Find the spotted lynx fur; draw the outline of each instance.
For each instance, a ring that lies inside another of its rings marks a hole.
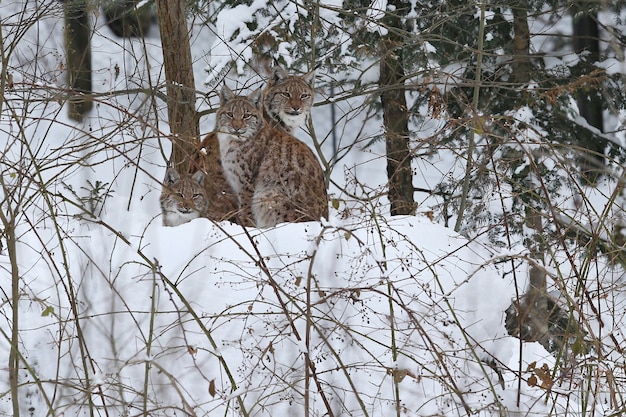
[[[314,95],[314,91],[313,87],[315,79],[315,71],[312,71],[302,76],[290,75],[280,66],[276,66],[273,74],[263,92],[263,106],[265,119],[269,121],[272,126],[285,131],[291,134],[299,127],[304,125],[310,114],[313,103]]]
[[[217,113],[217,137],[219,141],[220,155],[225,177],[238,198],[241,215],[241,223],[258,227],[271,227],[282,222],[316,221],[323,217],[328,218],[328,200],[321,166],[312,152],[306,145],[287,133],[273,127],[265,121],[261,108],[261,91],[257,90],[248,97],[236,96],[228,87],[224,87],[220,94],[220,107]]]
[[[315,75],[314,70],[302,76],[289,75],[282,67],[277,66],[262,95],[265,120],[273,126],[288,133],[292,132],[305,123],[310,114],[314,96],[313,86]],[[209,218],[216,221],[227,220],[235,221],[238,208],[238,199],[224,176],[222,167],[218,141],[216,132],[211,132],[203,139],[194,157],[191,165],[192,173],[199,169],[204,170],[206,194],[210,201],[211,210]]]
[[[192,162],[191,167],[192,172],[199,169],[205,173],[205,178],[204,183],[205,193],[209,200],[210,208],[207,212],[207,217],[212,220],[217,221],[227,220],[236,221],[237,214],[239,206],[237,197],[230,186],[225,177],[221,162],[219,144],[216,132],[210,132],[203,140]]]
[[[160,198],[164,226],[176,226],[188,222],[205,214],[210,206],[206,196],[203,183],[205,178],[203,173],[200,170],[193,175],[180,175],[174,168],[167,168]]]

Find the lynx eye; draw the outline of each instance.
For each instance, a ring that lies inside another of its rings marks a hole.
[[[311,98],[311,95],[307,93],[305,93],[301,95],[301,99],[306,99],[304,100]]]
[[[280,94],[285,98],[290,98],[291,96],[292,95],[288,92],[281,92]]]
[[[235,115],[231,112],[226,112],[226,115],[227,117],[232,119],[234,116]]]
[[[182,193],[178,193],[176,194],[178,198],[182,200],[184,199],[184,195]]]
[[[194,193],[192,197],[195,200],[200,198],[203,196],[199,193]]]
[[[252,114],[250,113],[245,113],[243,117],[243,120],[249,120],[252,116]]]

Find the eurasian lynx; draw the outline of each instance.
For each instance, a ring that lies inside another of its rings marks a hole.
[[[179,175],[177,171],[172,168],[167,168],[160,198],[164,226],[177,226],[188,222],[203,215],[207,210],[209,205],[206,196],[203,184],[204,180],[204,175],[200,170],[193,175]]]
[[[315,80],[315,72],[314,70],[302,76],[288,75],[282,67],[277,65],[272,76],[263,92],[263,101],[264,115],[273,127],[284,130],[288,133],[293,134],[294,130],[304,124],[311,111],[314,95],[313,85]]]
[[[322,216],[328,218],[328,200],[321,166],[312,152],[306,145],[290,135],[267,124],[260,109],[261,91],[257,90],[248,97],[237,96],[227,87],[223,87],[220,96],[221,105],[217,113],[217,136],[219,143],[222,165],[226,179],[238,197],[241,211],[241,223],[247,225],[253,224],[258,227],[270,227],[282,222],[318,221]]]
[[[221,162],[219,144],[216,132],[210,132],[203,140],[192,161],[191,168],[192,172],[198,169],[202,170],[205,174],[204,186],[206,195],[209,201],[209,209],[205,215],[210,219],[216,221],[228,220],[235,221],[238,208],[238,200],[225,177]]]
[[[282,67],[277,66],[272,76],[262,94],[265,120],[273,126],[286,132],[290,133],[302,125],[310,114],[314,96],[313,86],[315,75],[314,70],[302,76],[288,75]],[[210,201],[210,209],[209,218],[216,221],[227,220],[235,220],[234,216],[238,209],[238,200],[224,175],[222,167],[218,140],[216,132],[210,132],[203,140],[191,163],[192,174],[197,169],[204,170],[206,195]]]

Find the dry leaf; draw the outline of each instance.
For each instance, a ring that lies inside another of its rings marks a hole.
[[[394,382],[398,383],[400,382],[407,376],[408,372],[407,370],[397,369],[393,371],[393,374]]]
[[[215,397],[216,393],[215,381],[214,379],[210,381],[208,390],[209,394],[213,397]]]

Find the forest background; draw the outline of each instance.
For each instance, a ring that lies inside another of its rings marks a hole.
[[[243,1],[121,0],[11,1],[0,1],[1,70],[0,75],[0,333],[0,416],[123,415],[363,416],[400,415],[621,415],[625,410],[624,316],[625,166],[624,24],[626,4],[620,1],[347,1],[257,0]],[[212,130],[222,82],[245,94],[266,83],[276,63],[297,74],[316,69],[316,104],[309,124],[296,135],[314,150],[324,169],[331,199],[330,219],[259,230],[199,219],[175,228],[162,227],[158,199],[166,163],[184,167],[199,138]]]

